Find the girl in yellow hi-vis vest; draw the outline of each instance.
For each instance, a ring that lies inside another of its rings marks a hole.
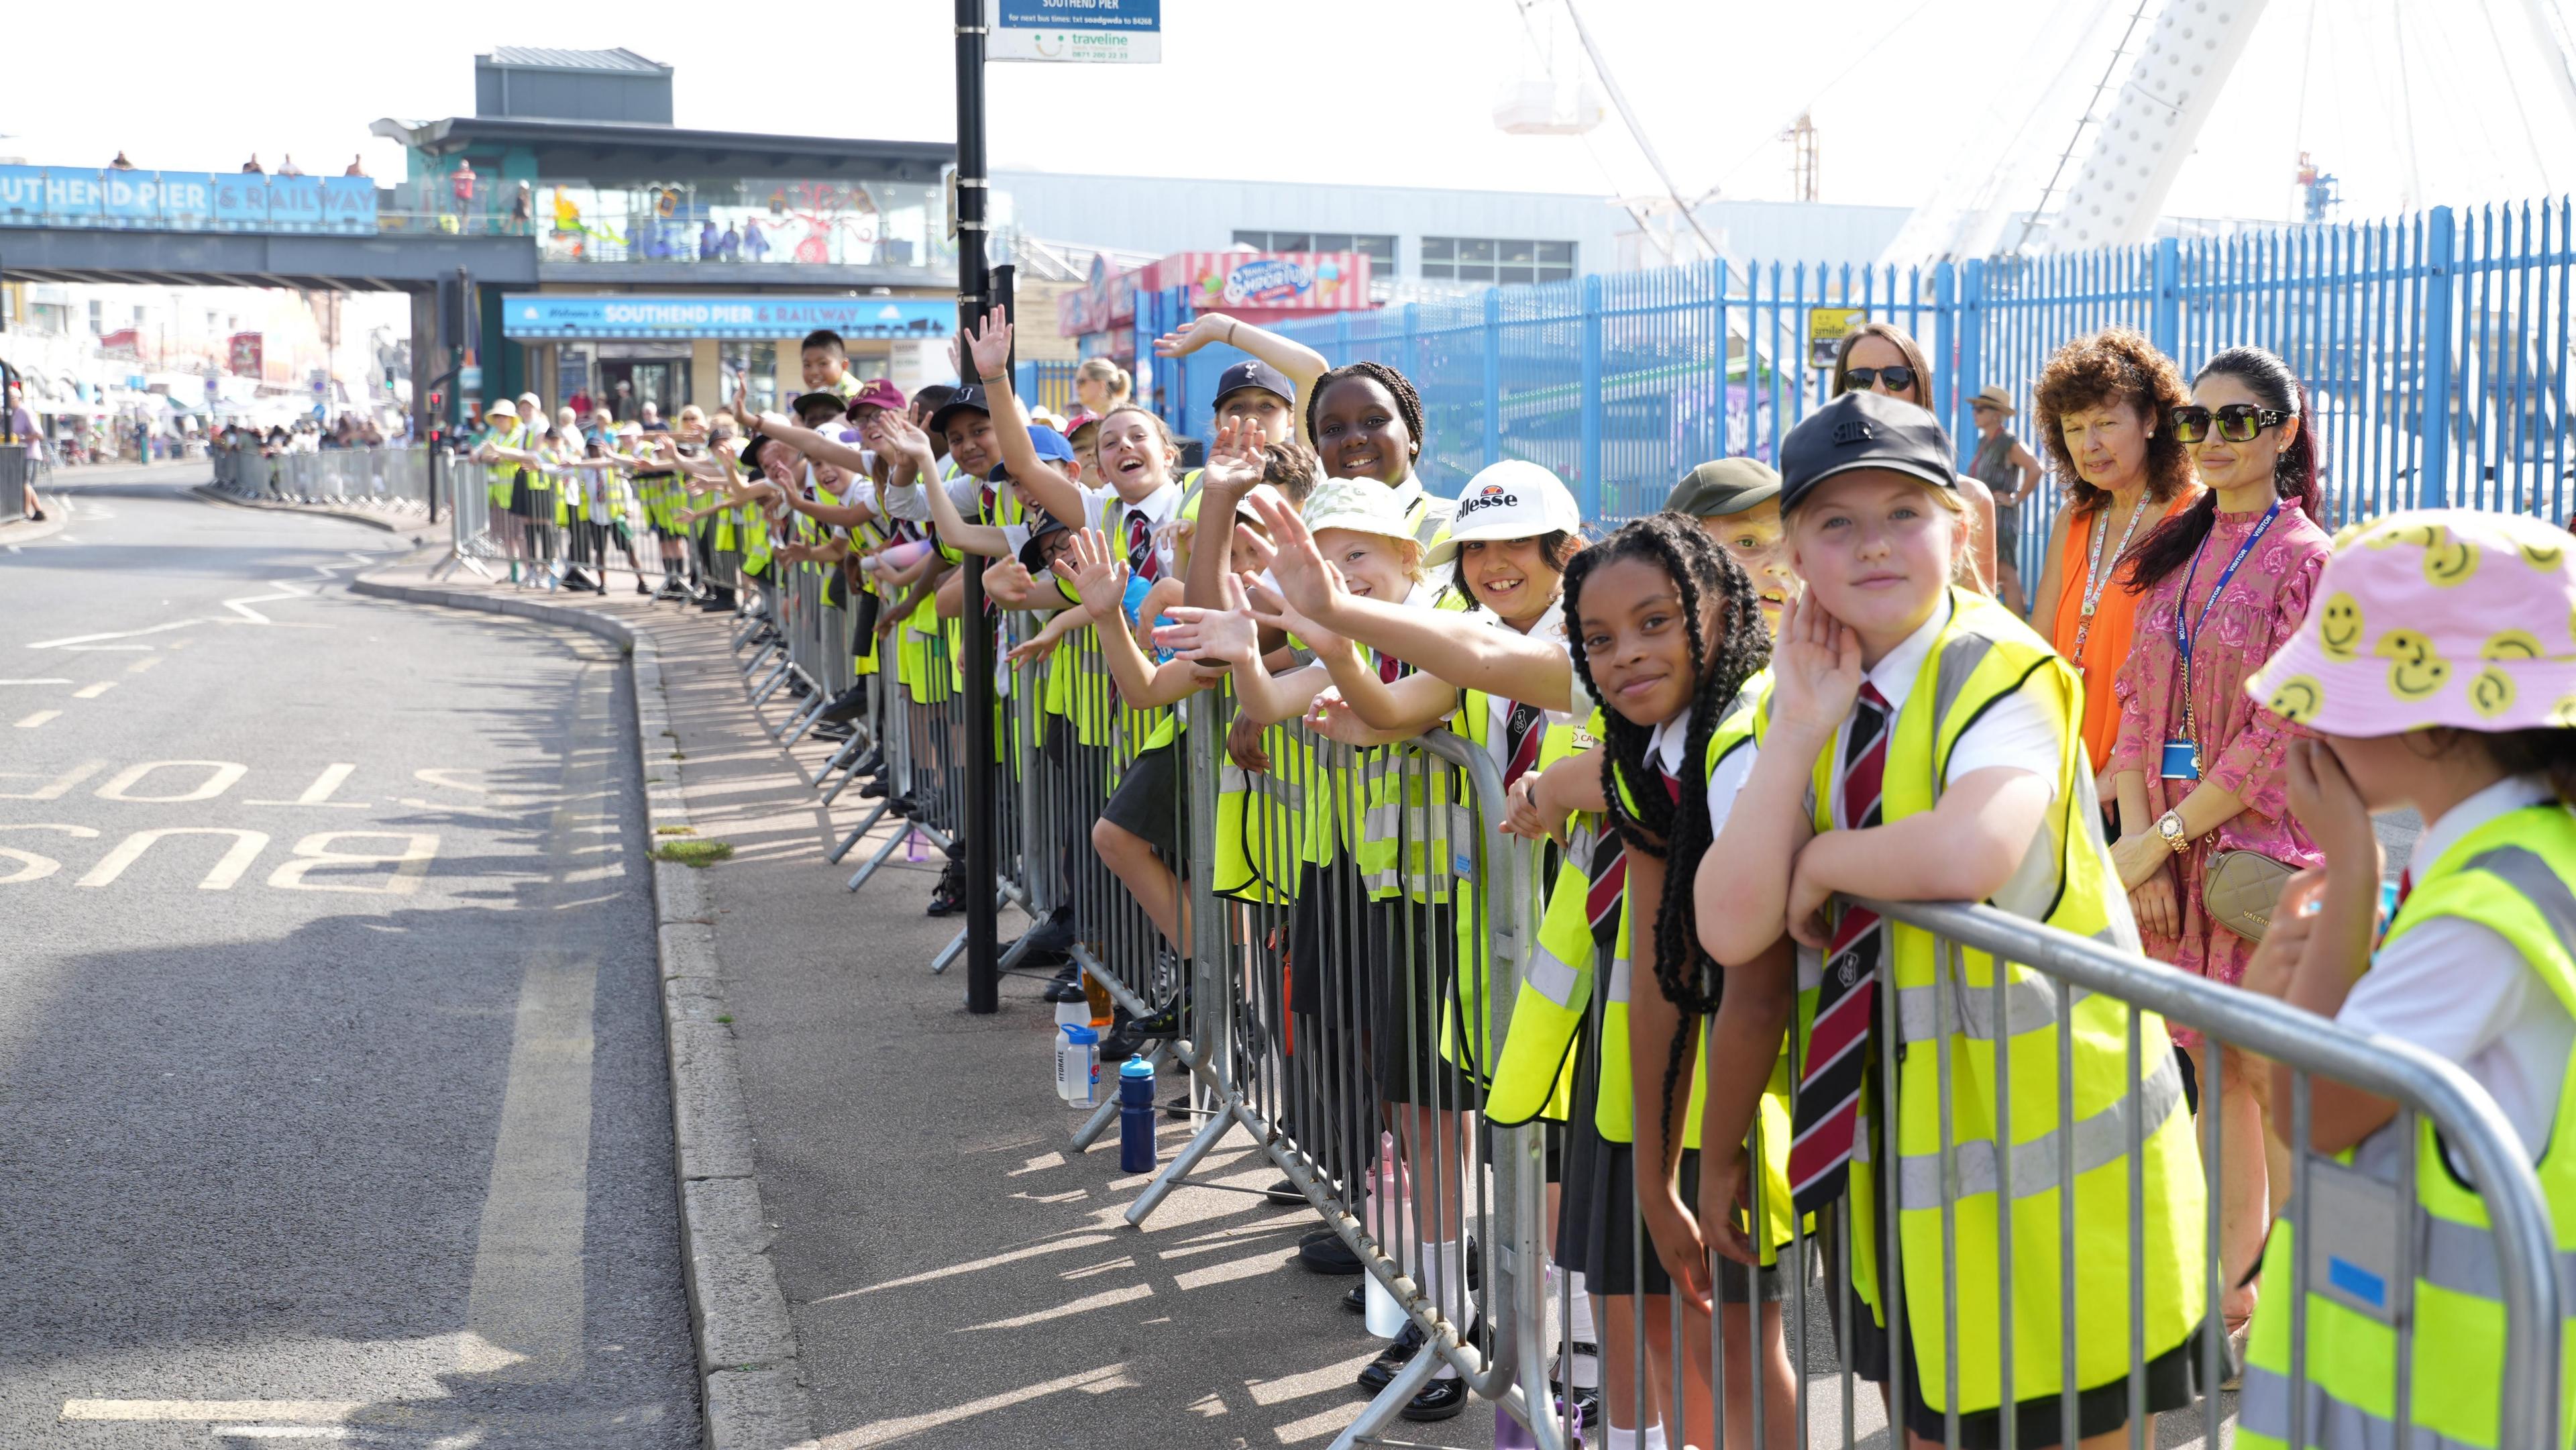
[[[2081,689],[2070,667],[2009,610],[1952,584],[1969,536],[1946,434],[1922,409],[1876,394],[1845,394],[1810,415],[1783,440],[1781,505],[1803,596],[1789,613],[1747,744],[1726,758],[1707,790],[1715,838],[1694,885],[1700,942],[1725,971],[1702,1141],[1737,1142],[1765,1093],[1770,1056],[1793,1019],[1797,1075],[1788,1173],[1794,1207],[1829,1226],[1828,1299],[1850,1337],[1854,1371],[1887,1387],[1892,1418],[1926,1441],[1943,1438],[1953,1417],[1963,1446],[2014,1444],[2028,1448],[2112,1436],[2129,1423],[2134,1369],[2148,1415],[2189,1404],[2206,1312],[2205,1189],[2176,1061],[2161,1021],[2103,993],[2062,998],[2045,977],[1835,898],[1975,901],[2135,952],[2136,931],[2100,835],[2100,812],[2079,735]],[[1703,1163],[1702,1201],[1731,1202],[1746,1168],[1740,1161]],[[1793,973],[1783,934],[1806,950]],[[2069,1389],[2079,1423],[2060,1423]]]
[[[2352,532],[2326,564],[2301,628],[2245,685],[2251,697],[2323,738],[2292,743],[2286,765],[2289,806],[2327,857],[2285,889],[2243,983],[2360,1032],[2403,1040],[2458,1065],[2488,1093],[2539,1180],[2560,1275],[2576,1245],[2576,1155],[2559,1132],[2576,1112],[2576,849],[2575,538],[2532,518],[2458,510],[2397,513]],[[2295,1443],[2327,1447],[2405,1443],[2497,1447],[2502,1396],[2531,1390],[2507,1373],[2503,1269],[2472,1163],[2421,1114],[2411,1127],[2391,1102],[2318,1075],[2309,1080],[2309,1142],[2301,1190],[2270,1231],[2240,1403],[2239,1445],[2268,1450]],[[2370,814],[2412,807],[2424,823],[2381,933],[2381,858]],[[2274,1063],[2274,1129],[2295,1143],[2291,1070]],[[2332,1272],[2310,1274],[2304,1307],[2293,1304],[2294,1249]],[[2560,1423],[2527,1426],[2536,1438],[2568,1442],[2565,1401]],[[2305,1343],[2293,1344],[2294,1315],[2304,1308]],[[2411,1150],[2413,1183],[2399,1177]]]

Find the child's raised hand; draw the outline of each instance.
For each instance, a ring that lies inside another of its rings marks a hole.
[[[1321,626],[1289,604],[1280,594],[1264,586],[1254,576],[1244,575],[1234,584],[1245,596],[1253,620],[1260,625],[1292,635],[1319,655],[1346,647],[1347,639]],[[1338,588],[1340,582],[1338,573],[1328,564],[1326,568]]]
[[[1299,512],[1270,499],[1255,495],[1245,500],[1270,532],[1267,541],[1247,529],[1238,529],[1238,538],[1254,541],[1257,564],[1270,572],[1288,603],[1312,620],[1330,612],[1343,589],[1341,580],[1322,555]]]
[[[1375,735],[1334,686],[1326,686],[1315,698],[1303,722],[1309,730],[1328,739],[1359,747],[1365,747],[1376,743]]]
[[[1012,665],[1019,666],[1037,663],[1050,657],[1061,641],[1061,633],[1051,630],[1041,630],[1038,634],[1007,651],[1004,658]]]
[[[1206,492],[1233,495],[1247,491],[1260,483],[1265,463],[1266,435],[1258,419],[1225,422],[1208,451],[1202,471],[1202,484]]]
[[[1095,621],[1111,622],[1119,618],[1129,569],[1122,552],[1112,548],[1106,536],[1096,530],[1084,529],[1075,533],[1070,550],[1053,565],[1056,572],[1072,583]]]
[[[1802,593],[1783,620],[1780,644],[1773,657],[1775,688],[1773,715],[1775,729],[1785,726],[1827,741],[1853,711],[1862,677],[1861,654],[1857,633],[1830,614],[1813,593]]]
[[[961,340],[974,365],[976,377],[982,379],[998,376],[1008,367],[1013,337],[1013,327],[1004,308],[994,307],[988,313],[980,331],[969,329]]]
[[[1222,313],[1203,313],[1157,338],[1153,345],[1154,355],[1162,357],[1182,357],[1212,343],[1223,341],[1232,335],[1236,320]]]
[[[881,450],[906,456],[926,470],[936,463],[926,433],[908,418],[892,412],[879,412],[868,430],[870,441]]]
[[[2285,753],[2284,774],[2288,806],[2301,825],[2326,854],[2331,867],[2379,872],[2379,848],[2367,805],[2329,746],[2320,739],[2291,740]]]
[[[1247,665],[1258,650],[1258,628],[1246,605],[1242,585],[1229,576],[1225,580],[1225,608],[1213,609],[1175,605],[1161,611],[1175,622],[1152,629],[1152,640],[1157,647],[1171,651],[1176,657],[1225,661],[1229,665]]]
[[[1565,814],[1547,812],[1538,799],[1543,772],[1532,770],[1525,773],[1506,790],[1507,812],[1502,828],[1508,834],[1532,840],[1550,839],[1562,847],[1567,843]]]

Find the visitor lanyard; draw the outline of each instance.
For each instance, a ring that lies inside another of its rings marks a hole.
[[[2277,498],[2237,549],[2186,632],[2184,625],[2190,589],[2195,579],[2202,550],[2196,550],[2181,593],[2176,600],[2176,642],[2178,650],[2186,736],[2190,735],[2192,722],[2191,663],[2197,636],[2206,623],[2206,619],[2240,567],[2280,513],[2284,502]]]
[[[2097,514],[2073,651],[2075,668],[2081,673],[2085,668],[2083,656],[2100,597],[2119,561],[2126,553],[2150,495],[2142,488],[2117,549],[2113,552],[2108,567],[2104,563],[2103,548],[2108,532],[2108,500]]]

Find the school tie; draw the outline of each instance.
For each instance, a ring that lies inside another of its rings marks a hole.
[[[1513,702],[1506,719],[1504,734],[1507,762],[1503,774],[1503,785],[1507,789],[1537,764],[1544,733],[1541,727],[1544,712],[1528,704]]]
[[[1377,671],[1381,681],[1388,684],[1394,683],[1401,677],[1403,667],[1401,661],[1390,655],[1380,654],[1378,658]]]
[[[1839,918],[1822,974],[1804,1067],[1794,1102],[1789,1175],[1793,1205],[1801,1215],[1829,1205],[1845,1188],[1856,1135],[1857,1114],[1872,1027],[1877,975],[1885,948],[1885,929],[1874,912],[1847,905]],[[1887,703],[1874,684],[1863,682],[1843,755],[1838,822],[1843,829],[1867,829],[1881,824],[1881,793],[1889,719]]]
[[[1127,515],[1127,546],[1128,560],[1133,576],[1151,583],[1159,578],[1159,562],[1152,543],[1151,526],[1141,511],[1131,510]]]
[[[1606,829],[1598,836],[1590,863],[1586,908],[1596,946],[1617,955],[1618,910],[1626,887],[1627,871],[1624,840],[1618,833]],[[1681,790],[1678,779],[1658,766],[1657,775],[1669,798],[1678,805]]]

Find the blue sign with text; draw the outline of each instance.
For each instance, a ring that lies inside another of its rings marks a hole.
[[[945,338],[954,331],[956,302],[939,298],[652,295],[523,295],[512,296],[503,305],[503,334],[515,340],[666,338],[670,339],[785,340],[825,328],[848,338]]]
[[[378,230],[379,194],[374,180],[364,177],[290,177],[245,173],[196,173],[79,169],[0,165],[0,226],[53,226],[144,230],[371,233]]]

